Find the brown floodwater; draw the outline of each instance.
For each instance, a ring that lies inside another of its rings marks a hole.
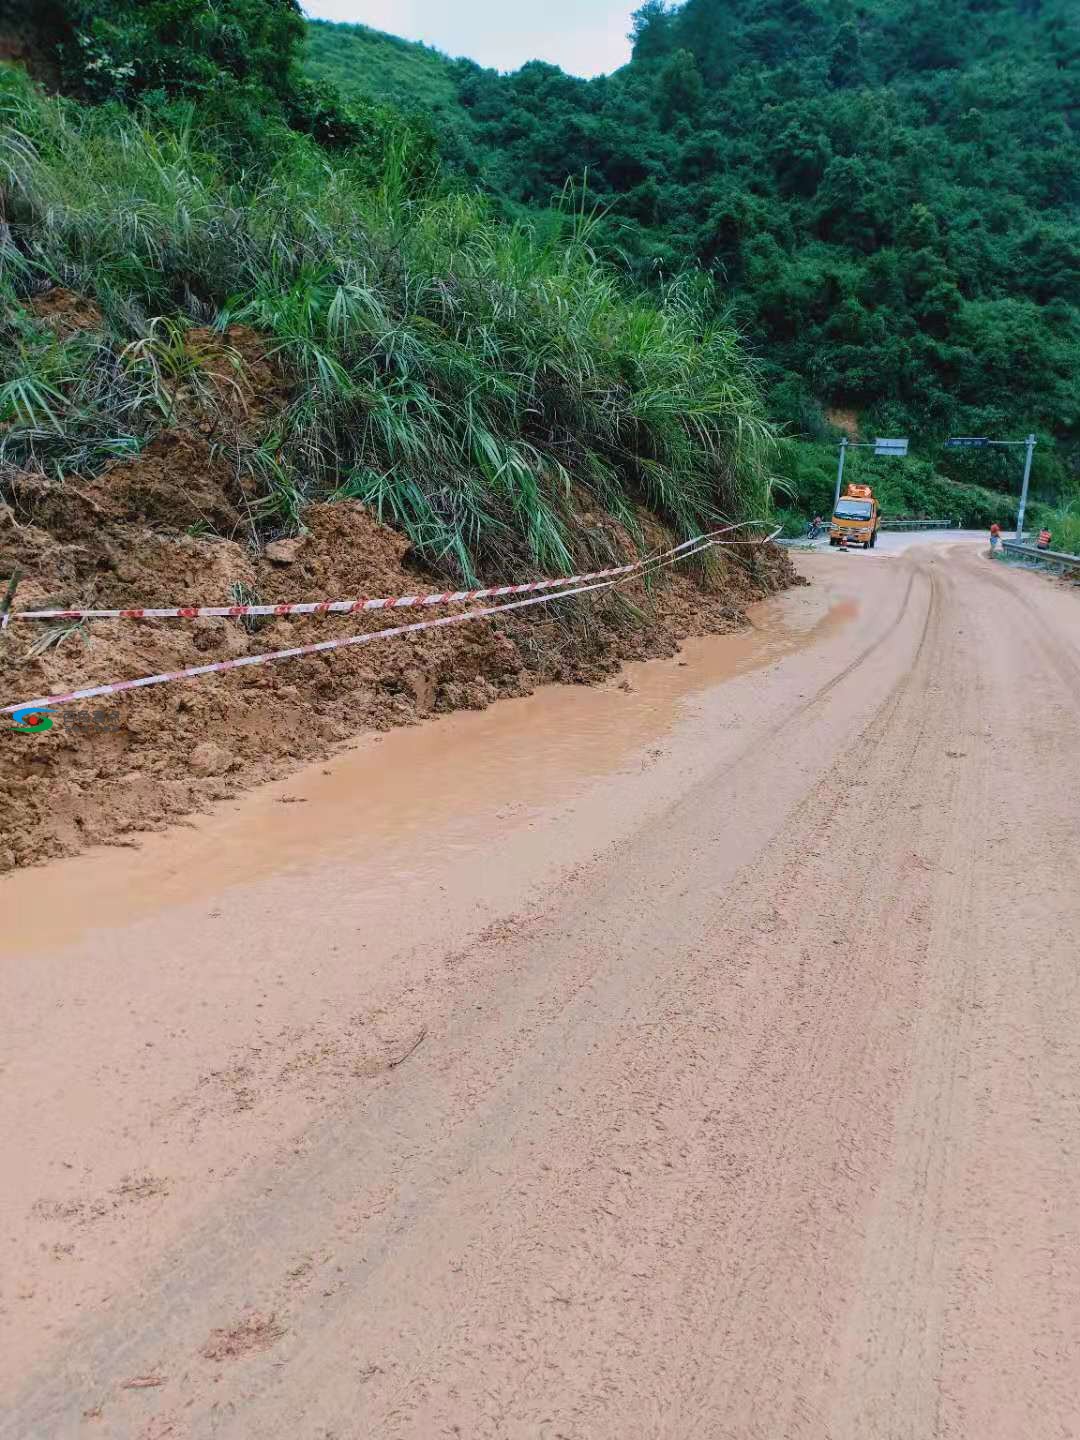
[[[839,599],[812,620],[781,595],[751,607],[748,627],[726,635],[689,639],[677,658],[628,664],[617,679],[600,687],[544,686],[529,697],[502,701],[482,712],[459,712],[383,735],[369,735],[327,761],[307,767],[288,779],[260,787],[164,833],[145,836],[136,851],[105,848],[9,876],[0,885],[5,918],[0,954],[67,940],[94,928],[133,920],[152,911],[329,858],[355,864],[377,858],[384,879],[416,866],[417,846],[459,852],[490,847],[491,825],[524,821],[619,767],[670,729],[687,703],[730,678],[766,667],[844,627],[858,615],[857,599]]]

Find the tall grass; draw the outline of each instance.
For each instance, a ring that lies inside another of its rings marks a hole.
[[[1051,531],[1053,548],[1058,551],[1080,556],[1080,501],[1074,501],[1071,505],[1046,514],[1041,521]]]
[[[588,217],[579,217],[570,236],[542,241],[527,229],[494,223],[481,199],[454,193],[409,198],[409,156],[388,152],[382,182],[373,186],[350,167],[293,136],[272,171],[240,183],[227,181],[191,123],[154,129],[125,114],[45,98],[20,75],[0,69],[0,302],[6,307],[0,340],[7,378],[0,395],[3,452],[10,462],[86,466],[145,435],[157,399],[151,366],[124,364],[184,321],[244,322],[267,334],[295,383],[292,402],[248,459],[261,466],[271,519],[296,519],[312,497],[359,497],[407,532],[422,553],[465,577],[512,557],[545,569],[563,567],[598,543],[583,514],[602,508],[634,531],[640,502],[684,536],[725,517],[761,516],[769,509],[771,438],[755,375],[732,330],[709,318],[715,308],[701,284],[673,284],[658,300],[630,294],[590,250]],[[60,342],[19,318],[18,300],[51,280],[96,297],[107,319],[107,334],[92,341]]]

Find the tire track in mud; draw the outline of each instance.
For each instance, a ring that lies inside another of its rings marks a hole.
[[[521,1033],[516,1049],[526,1054],[524,1075],[519,1068],[513,1077],[504,1076],[502,1088],[511,1092],[499,1106],[507,1116],[504,1126],[509,1129],[515,1101],[514,1091],[524,1090],[536,1083],[537,1073],[547,1063],[555,1063],[569,1051],[579,1056],[594,1056],[605,1028],[613,1023],[628,1031],[631,1045],[635,1043],[638,1022],[631,1022],[628,1015],[624,981],[618,975],[616,965],[600,966],[604,974],[591,973],[575,984],[569,996],[547,995],[542,1016],[534,1014],[530,1022],[533,1034]],[[425,1386],[424,1378],[437,1368],[435,1352],[423,1344],[410,1366],[410,1378],[394,1387],[393,1396],[369,1413],[368,1422],[380,1434],[428,1434],[446,1418],[422,1412],[414,1414],[409,1393]],[[666,991],[657,996],[637,992],[632,1013],[664,1014]],[[593,1215],[606,1213],[603,1198],[578,1196],[574,1212]],[[467,1333],[460,1334],[451,1342],[444,1333],[430,1343],[466,1352],[473,1342]],[[558,948],[560,936],[542,924],[531,938],[532,943]],[[485,1297],[480,1288],[460,1298],[465,1302],[457,1313],[469,1314],[470,1310],[483,1307]],[[502,948],[510,986],[520,985],[520,973],[505,952],[518,946],[512,941]],[[832,981],[828,997],[835,1003],[847,981],[838,974]],[[460,1093],[463,1101],[476,1102],[476,1090],[472,1081],[461,1082]],[[932,607],[928,607],[917,645],[917,653],[921,653],[926,641]],[[844,672],[849,675],[880,644],[880,640],[864,651]],[[558,1154],[565,1146],[553,1137],[540,1147],[546,1153]],[[882,724],[882,710],[894,712],[901,697],[895,693],[878,714],[877,723]],[[448,1200],[431,1223],[431,1230],[438,1234],[443,1224],[438,1215],[452,1209]],[[551,1038],[537,1047],[535,1030],[539,1027],[553,1031]],[[579,1263],[571,1259],[561,1263],[560,1273],[574,1273]],[[425,1328],[427,1335],[439,1336],[438,1327],[429,1315]],[[532,1222],[541,1230],[551,1223],[551,1217],[543,1218],[538,1213]],[[455,1047],[460,1054],[471,1049],[481,1053],[484,1047],[460,1044]],[[902,618],[902,612],[894,618],[886,633],[891,635]],[[426,1250],[423,1236],[418,1234],[413,1236],[422,1253]],[[516,1272],[519,1263],[507,1258],[505,1268]],[[490,1252],[486,1257],[485,1272],[489,1274],[493,1267]],[[502,1434],[497,1428],[478,1430],[478,1434]],[[834,808],[842,803],[842,795],[829,797]],[[671,1091],[677,1094],[677,1074],[671,1077]],[[678,980],[667,987],[687,980],[681,970],[676,970]],[[525,1217],[519,1212],[516,1217],[516,1226],[525,1225]],[[905,691],[910,682],[904,678],[896,689]],[[637,973],[637,979],[648,984],[650,976]],[[505,1202],[491,1206],[492,1218]],[[725,921],[721,919],[712,929],[723,930]],[[617,935],[612,937],[616,954],[619,948]],[[575,925],[581,924],[585,917],[577,915]],[[915,579],[913,575],[908,582],[908,594]],[[499,1125],[492,1115],[491,1124],[498,1130]],[[606,1110],[606,1102],[601,1102],[599,1109]],[[825,1034],[829,1030],[826,1023],[821,1028]],[[664,1073],[665,1066],[658,1066],[659,1073]],[[562,1188],[568,1183],[563,1176]]]
[[[952,1211],[943,1233],[953,1284],[943,1309],[944,1340],[938,1414],[942,1434],[1069,1435],[1080,1433],[1080,1285],[1072,1258],[1080,1252],[1080,1208],[1075,1199],[1076,1081],[1080,1066],[1075,857],[1080,840],[1080,814],[1065,779],[1080,752],[1080,708],[1074,643],[1077,629],[1053,629],[1053,590],[1027,589],[1024,576],[1005,578],[972,558],[964,563],[971,579],[988,581],[987,589],[968,595],[967,625],[977,634],[988,696],[980,721],[985,734],[982,802],[973,870],[949,896],[952,908],[967,918],[969,964],[964,998],[969,1035],[964,1057],[962,1101]],[[1010,606],[996,612],[984,602],[987,591]],[[999,622],[1015,616],[1011,634]]]
[[[701,1389],[700,1376],[723,1371],[725,1382],[707,1384],[695,1403],[668,1398],[665,1425],[654,1433],[774,1437],[817,1409],[808,1394],[793,1398],[790,1415],[776,1412],[775,1376],[790,1380],[790,1368],[777,1361],[777,1337],[787,1330],[795,1351],[799,1300],[790,1293],[790,1276],[785,1269],[780,1282],[788,1294],[747,1343],[747,1307],[767,1268],[737,1237],[752,1237],[789,1181],[805,1140],[807,1114],[818,1095],[836,1039],[835,1018],[847,1005],[868,968],[886,969],[902,939],[909,951],[913,941],[903,925],[909,913],[913,875],[909,864],[886,868],[889,848],[907,859],[890,812],[904,791],[913,764],[925,740],[929,720],[923,708],[914,727],[904,723],[926,691],[927,641],[939,617],[936,582],[930,575],[930,601],[912,665],[851,745],[853,754],[873,744],[876,784],[861,782],[880,796],[880,806],[851,793],[841,760],[802,805],[802,822],[786,829],[781,846],[788,857],[771,887],[786,898],[782,907],[803,931],[821,929],[836,946],[837,936],[860,935],[867,911],[878,912],[872,931],[830,962],[812,1022],[804,1018],[793,1037],[791,1058],[785,1065],[772,1053],[791,998],[787,995],[763,1044],[769,1060],[749,1069],[733,1099],[731,1127],[752,1134],[757,1149],[763,1134],[752,1118],[756,1093],[781,1074],[792,1104],[761,1162],[760,1179],[742,1212],[732,1220],[729,1247],[738,1253],[745,1273],[719,1305],[709,1306],[704,1292],[695,1310],[699,1316],[711,1313],[716,1330],[708,1355],[694,1357],[685,1379],[688,1390]],[[814,873],[814,858],[831,854],[834,833],[851,820],[850,810],[859,810],[857,843],[846,841],[846,888],[841,889]],[[863,1094],[846,1110],[847,1139],[839,1146],[853,1159],[875,1143],[874,1135],[861,1134]],[[851,1075],[874,1069],[868,1054],[876,1039],[869,1026],[864,1041],[849,1058]],[[814,1315],[814,1286],[803,1293],[804,1315]],[[805,1229],[806,1213],[797,1213],[781,1230]],[[891,882],[884,906],[880,902],[883,870]],[[886,1101],[880,1089],[874,1094],[879,1122]],[[858,1167],[844,1175],[850,1188],[858,1188]],[[873,990],[875,1003],[889,998],[888,986]],[[776,1231],[769,1238],[784,1249],[791,1242]],[[885,750],[889,741],[900,741],[900,756]],[[926,943],[920,939],[913,946],[921,958]],[[745,1362],[741,1370],[732,1363],[736,1354]],[[746,877],[746,890],[754,890],[753,876]],[[807,1393],[818,1377],[807,1376]]]
[[[986,746],[978,743],[980,718],[985,714],[986,689],[981,673],[954,635],[948,654],[938,655],[937,664],[962,702],[952,721],[954,747],[945,754],[959,757],[962,744],[975,744],[974,765],[939,768],[941,826],[934,845],[935,904],[927,909],[923,944],[925,983],[915,1008],[909,1070],[915,1081],[896,1115],[897,1146],[908,1157],[902,1169],[894,1167],[875,1202],[857,1298],[837,1345],[836,1368],[850,1377],[832,1419],[840,1435],[885,1434],[917,1440],[943,1432],[941,1375],[946,1303],[953,1277],[946,1273],[940,1245],[957,1120],[957,1076],[966,1033],[973,980],[971,966],[954,967],[944,957],[963,953],[962,938],[971,932],[977,865],[972,838],[984,832],[988,798]],[[951,613],[956,600],[952,577],[944,579],[942,603]]]
[[[1058,674],[1075,702],[1080,705],[1080,662],[1073,653],[1051,643],[1047,635],[1047,616],[1026,592],[1018,577],[1006,577],[987,565],[968,563],[965,556],[965,568],[969,574],[999,593],[1009,597],[1018,607],[1028,627],[1028,633],[1038,648],[1045,663]]]
[[[85,1368],[104,1373],[153,1369],[152,1357],[184,1352],[193,1341],[183,1337],[195,1323],[191,1295],[201,1295],[199,1308],[214,1313],[214,1323],[224,1325],[231,1319],[224,1296],[243,1288],[239,1281],[249,1265],[241,1235],[259,1233],[266,1247],[284,1255],[292,1251],[285,1231],[278,1245],[271,1238],[278,1227],[277,1216],[302,1202],[288,1198],[289,1184],[274,1165],[262,1178],[252,1177],[255,1192],[239,1211],[233,1211],[224,1230],[217,1222],[202,1236],[193,1236],[184,1247],[185,1259],[175,1256],[168,1272],[158,1277],[160,1289],[154,1308],[164,1324],[150,1323],[136,1335],[106,1326],[93,1346],[101,1358],[95,1363],[85,1356]],[[824,699],[898,631],[906,615],[903,602],[879,635],[791,715],[769,729],[757,744],[765,743]],[[438,1146],[413,1173],[412,1190],[417,1199],[408,1209],[417,1211],[421,1195],[437,1193],[451,1160],[452,1146]],[[606,1018],[597,1012],[594,974],[589,970],[573,989],[586,997],[597,1023],[602,1027]],[[390,1232],[380,1245],[376,1226],[368,1247],[367,1270],[392,1254]],[[62,1404],[63,1384],[37,1392],[46,1409],[34,1408],[42,1419]],[[467,1029],[455,1036],[452,1024],[445,1041],[465,1047],[474,1041],[486,1044]],[[521,980],[523,966],[509,966],[503,991],[508,995]],[[367,1107],[366,1124],[379,1127],[381,1107],[376,1097]],[[537,1066],[546,1062],[540,1056],[517,1080],[518,1088],[534,1081]],[[739,767],[739,756],[723,770],[708,777],[711,782]],[[502,1041],[494,1050],[513,1055],[515,1042]],[[908,575],[904,603],[911,596],[916,576]],[[513,1113],[513,1094],[501,1106],[507,1116]],[[375,1200],[376,1213],[386,1206],[386,1196]],[[213,1294],[223,1298],[217,1307],[206,1303]],[[607,856],[596,864],[614,864],[617,856]],[[332,1127],[324,1139],[333,1151]],[[452,1143],[461,1145],[460,1123]],[[547,922],[539,916],[537,922],[541,935]],[[285,1292],[277,1300],[296,1304]],[[689,812],[698,806],[691,800],[683,807]],[[325,1209],[326,1199],[318,1200],[316,1210]],[[304,1176],[296,1176],[296,1184],[307,1185]],[[266,1303],[272,1306],[279,1302],[271,1296]]]

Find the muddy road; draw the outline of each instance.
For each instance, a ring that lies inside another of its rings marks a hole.
[[[813,585],[757,607],[754,632],[699,642],[599,690],[556,689],[386,736],[133,849],[102,850],[3,879],[3,1437],[280,1440],[788,1440],[1047,1440],[1080,1434],[1080,599],[1040,577],[993,565],[971,544],[938,542],[890,554],[805,556]]]

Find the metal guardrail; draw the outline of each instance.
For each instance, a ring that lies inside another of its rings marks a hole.
[[[906,530],[947,530],[960,527],[958,521],[931,519],[932,520],[898,518],[890,519],[883,517],[878,529],[899,531]],[[788,545],[803,544],[812,544],[816,539],[828,535],[830,530],[830,522],[826,521],[816,530],[794,537],[789,537],[780,543]]]
[[[958,522],[952,520],[936,519],[906,519],[902,517],[882,517],[879,529],[888,530],[909,530],[950,529],[958,527]]]
[[[1059,552],[1023,544],[1018,541],[1002,541],[1002,547],[1004,551],[1020,555],[1043,562],[1053,563],[1080,570],[1080,555],[1076,555],[1065,552]]]

